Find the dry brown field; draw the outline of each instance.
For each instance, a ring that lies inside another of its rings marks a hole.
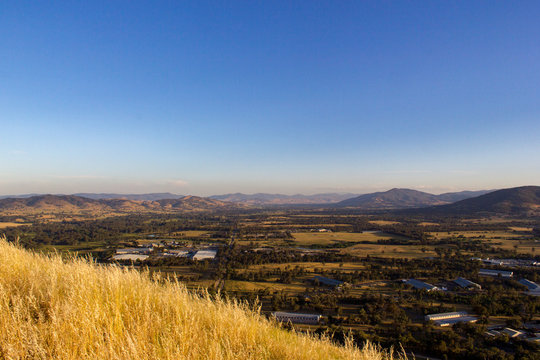
[[[12,222],[0,222],[0,229],[11,227],[15,227],[27,225],[31,225],[31,223]]]

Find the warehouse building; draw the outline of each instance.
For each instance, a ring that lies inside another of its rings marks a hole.
[[[540,296],[540,285],[532,281],[526,279],[523,279],[519,280],[519,283],[526,286],[528,289],[529,290],[526,294],[538,296]]]
[[[127,261],[125,260],[134,261],[138,261],[136,260],[142,261],[146,260],[149,256],[148,255],[134,254],[129,253],[127,254],[119,254],[112,257],[113,260],[122,261]]]
[[[425,321],[433,321],[437,325],[442,327],[446,326],[450,326],[462,322],[468,322],[473,323],[477,321],[477,318],[468,314],[467,312],[462,311],[460,312],[454,312],[442,313],[426,315],[425,317]]]
[[[151,248],[147,247],[138,247],[134,248],[126,248],[116,249],[116,254],[148,254],[151,252]]]
[[[345,282],[341,281],[321,276],[316,276],[311,280],[315,283],[317,283],[334,288],[337,288],[343,285],[344,283]]]
[[[479,274],[480,275],[498,277],[509,278],[513,277],[513,272],[511,271],[496,270],[484,269],[480,269]]]
[[[437,290],[439,290],[439,288],[431,284],[414,279],[407,279],[409,280],[404,280],[404,283],[412,286],[417,289],[424,289],[428,291]]]
[[[317,314],[301,314],[297,313],[279,312],[273,312],[271,315],[277,320],[281,322],[288,322],[302,324],[318,324],[322,316]]]
[[[215,250],[199,250],[193,255],[193,259],[196,260],[214,259],[217,253],[217,251]]]
[[[469,280],[461,277],[458,277],[457,279],[453,281],[454,283],[463,288],[468,289],[481,289],[481,287],[480,285]]]

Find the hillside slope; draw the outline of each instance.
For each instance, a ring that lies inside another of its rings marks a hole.
[[[334,206],[339,207],[351,207],[369,210],[400,209],[413,208],[419,208],[452,203],[457,201],[482,195],[490,192],[489,190],[473,191],[465,191],[449,193],[445,193],[437,195],[410,189],[399,188],[395,188],[384,192],[378,192],[365,194],[339,202]]]
[[[12,198],[0,199],[0,211],[9,214],[61,213],[112,213],[116,212],[125,213],[186,211],[201,211],[231,208],[236,206],[234,204],[202,197],[190,196],[184,196],[178,199],[172,199],[149,201],[143,201],[124,199],[93,199],[72,195],[41,195],[24,198]]]
[[[409,189],[399,189],[395,188],[385,192],[379,192],[361,195],[360,196],[342,201],[336,204],[337,207],[355,207],[367,209],[389,209],[396,208],[419,207],[440,204],[444,204],[444,202],[438,199],[436,195]]]
[[[70,195],[39,195],[25,198],[8,198],[0,200],[0,211],[16,212],[35,211],[43,212],[56,211],[64,211],[68,212],[81,211],[108,211],[113,210],[106,204],[97,200],[96,200]]]
[[[434,207],[425,210],[431,213],[442,214],[457,214],[470,215],[480,213],[507,214],[534,216],[540,216],[540,186],[524,186],[499,190],[476,197],[463,200],[452,204]]]
[[[48,257],[19,249],[0,238],[0,340],[0,358],[6,359],[162,359],[391,359],[371,346],[361,350],[350,347],[338,347],[330,343],[280,329],[272,322],[241,305],[191,294],[181,284],[164,280],[151,281],[147,274],[112,266],[96,266],[78,258],[64,261],[57,255]]]
[[[490,192],[495,191],[496,190],[481,190],[477,191],[467,191],[453,192],[445,193],[437,195],[438,200],[446,202],[451,203],[459,201],[466,199],[480,196]]]
[[[93,199],[97,200],[106,199],[121,199],[141,201],[152,201],[166,199],[176,199],[181,198],[185,195],[179,195],[167,192],[163,193],[157,193],[135,194],[129,194],[107,193],[77,193],[72,195]]]

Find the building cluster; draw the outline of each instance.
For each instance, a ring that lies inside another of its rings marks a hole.
[[[134,261],[143,261],[149,258],[150,253],[157,247],[153,244],[149,244],[151,245],[141,247],[117,249],[115,255],[111,258],[114,260],[123,261],[127,260]]]
[[[116,249],[116,253],[112,258],[112,260],[123,261],[127,260],[134,261],[144,261],[151,257],[153,258],[172,257],[183,257],[195,260],[199,260],[214,259],[217,254],[217,249],[213,248],[200,249],[188,248],[169,248],[166,246],[159,244],[149,244],[151,245],[137,247]]]
[[[482,261],[481,262],[487,265],[503,266],[512,267],[535,267],[540,266],[540,262],[536,260],[532,259],[493,259],[487,258],[485,259],[474,257],[473,256],[472,260]]]
[[[501,328],[503,327],[493,327],[488,330],[485,334],[489,336],[496,337],[502,336],[510,338],[516,338],[536,343],[540,344],[540,333],[538,327],[533,328],[529,328],[526,324],[522,330],[518,330],[507,327]]]

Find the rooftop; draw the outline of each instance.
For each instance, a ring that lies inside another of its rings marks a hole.
[[[413,279],[409,279],[405,281],[405,283],[411,285],[416,288],[419,289],[425,289],[429,291],[438,289],[437,287],[433,285],[419,280]]]
[[[461,277],[459,277],[453,282],[460,286],[464,288],[472,287],[481,288],[481,286],[480,285],[469,280]]]

